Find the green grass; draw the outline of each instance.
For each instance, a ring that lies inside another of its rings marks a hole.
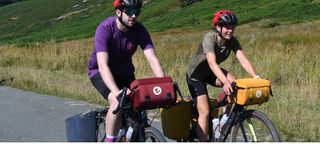
[[[319,141],[320,118],[319,112],[320,64],[320,30],[319,23],[320,13],[319,0],[301,0],[293,1],[289,0],[273,1],[268,0],[252,1],[237,0],[233,1],[222,0],[222,1],[205,0],[186,7],[181,8],[178,0],[151,0],[145,5],[140,19],[152,33],[151,34],[155,47],[156,53],[167,75],[173,77],[174,81],[178,82],[184,95],[189,95],[185,79],[185,74],[188,61],[194,53],[204,34],[209,30],[213,12],[223,8],[233,10],[238,14],[240,21],[235,33],[243,47],[246,54],[261,77],[271,79],[274,95],[269,102],[262,105],[252,107],[262,111],[268,115],[276,125],[280,133],[282,141]],[[10,86],[41,93],[76,99],[99,105],[107,104],[93,87],[87,76],[87,65],[93,46],[93,34],[97,25],[106,17],[115,14],[110,0],[89,0],[85,3],[80,0],[28,0],[23,2],[0,7],[0,43],[0,79],[14,77],[13,82],[5,83]],[[153,77],[152,73],[141,51],[139,49],[133,59],[136,69],[136,78]],[[227,69],[238,78],[248,77],[247,73],[240,67],[235,57],[231,56],[221,67]],[[222,89],[208,89],[211,96],[217,95]]]
[[[235,33],[243,47],[244,51],[260,76],[271,80],[274,95],[269,102],[259,106],[248,107],[258,109],[267,114],[272,120],[279,130],[282,141],[296,141],[313,142],[319,140],[320,118],[319,112],[320,82],[320,44],[318,40],[320,36],[320,21],[308,23],[289,25],[282,25],[272,28],[261,28],[267,21],[261,21],[239,26]],[[35,91],[41,93],[76,99],[99,105],[106,105],[106,103],[92,85],[89,80],[86,73],[88,60],[92,51],[93,39],[87,39],[57,43],[52,41],[45,44],[38,44],[31,47],[18,47],[10,45],[4,45],[0,46],[0,79],[15,77],[14,82],[8,82],[6,85],[23,89]],[[179,85],[184,96],[189,94],[185,80],[185,75],[187,64],[207,30],[188,30],[173,30],[165,32],[153,33],[151,35],[154,41],[156,53],[164,69],[167,76],[171,76]],[[153,77],[152,72],[140,49],[133,57],[133,62],[136,67],[136,77],[140,78]],[[238,78],[242,78],[250,76],[240,66],[233,53],[228,60],[220,66],[228,70]],[[214,97],[222,90],[215,88],[209,88],[210,96]]]
[[[38,42],[56,41],[56,42],[82,38],[92,37],[95,31],[96,26],[105,18],[114,14],[112,0],[88,0],[86,3],[81,0],[29,0],[1,7],[0,8],[0,43],[8,43],[20,45],[32,45]],[[144,6],[139,20],[152,32],[158,32],[173,29],[187,29],[191,28],[210,29],[210,25],[213,13],[222,9],[229,9],[235,11],[239,18],[239,25],[244,24],[265,19],[269,19],[269,23],[265,24],[264,27],[274,27],[286,23],[296,23],[319,19],[320,17],[320,2],[317,0],[299,0],[295,1],[289,0],[282,0],[278,1],[272,0],[262,0],[258,1],[240,0],[231,1],[225,0],[218,1],[214,0],[206,0],[184,7],[180,7],[180,0],[149,0]]]
[[[92,36],[97,25],[103,17],[108,11],[100,11],[104,10],[105,6],[112,6],[104,4],[107,2],[101,0],[91,1],[84,3],[80,0],[30,0],[19,3],[0,8],[0,13],[3,13],[0,17],[1,32],[0,39],[3,42],[28,44],[27,43],[31,42],[61,41]]]

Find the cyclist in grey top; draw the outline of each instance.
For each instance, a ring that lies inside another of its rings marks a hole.
[[[135,80],[134,73],[135,69],[131,59],[138,46],[140,46],[156,77],[164,77],[164,72],[154,52],[152,41],[148,32],[144,26],[141,23],[137,22],[137,17],[139,16],[142,5],[142,0],[114,0],[114,7],[116,10],[116,16],[109,17],[105,20],[97,27],[94,40],[94,49],[88,64],[88,75],[93,85],[104,98],[109,101],[109,110],[106,117],[106,141],[110,142],[115,141],[122,122],[121,112],[116,114],[112,114],[112,111],[116,109],[118,102],[116,98],[120,92],[120,89],[124,87],[129,87],[131,82]]]
[[[237,17],[232,11],[226,10],[222,10],[215,13],[212,22],[213,31],[207,33],[200,44],[196,53],[194,57],[189,61],[187,73],[187,83],[191,94],[196,105],[197,109],[199,113],[198,121],[197,134],[200,141],[207,141],[208,132],[209,108],[207,88],[206,89],[207,84],[218,87],[223,87],[224,92],[229,95],[232,90],[231,83],[232,82],[236,81],[233,75],[224,69],[220,68],[219,64],[227,59],[231,52],[235,53],[236,56],[242,66],[251,76],[255,78],[259,78],[255,71],[250,62],[246,57],[237,39],[233,35],[237,21]]]

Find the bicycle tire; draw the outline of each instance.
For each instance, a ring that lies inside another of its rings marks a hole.
[[[271,120],[264,114],[262,112],[255,110],[248,110],[243,112],[239,121],[233,128],[232,132],[231,133],[232,139],[230,139],[234,142],[280,142],[280,137],[278,132]],[[243,129],[242,131],[241,125],[242,125],[244,129],[245,137],[243,134]],[[254,134],[250,133],[249,132],[253,130],[255,132]],[[252,124],[250,127],[250,123]]]
[[[105,138],[106,138],[105,127],[105,123],[103,122],[101,123],[100,124],[97,129],[97,142],[104,142]]]
[[[146,129],[145,127],[145,132],[146,142],[166,142],[166,139],[162,133],[157,129],[153,127],[147,127]]]
[[[109,110],[107,109],[103,110],[98,112],[100,112],[100,116],[97,116],[96,121],[97,119],[96,130],[96,134],[97,142],[104,142],[104,141],[106,137],[105,124],[105,120],[106,112]],[[100,121],[100,123],[97,122]]]

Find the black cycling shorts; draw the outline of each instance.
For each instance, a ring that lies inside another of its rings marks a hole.
[[[201,95],[208,95],[207,88],[207,84],[211,85],[212,86],[216,86],[215,81],[216,83],[217,77],[212,73],[211,75],[204,80],[198,81],[192,80],[187,74],[186,79],[189,90],[190,93],[193,99]],[[221,68],[222,72],[227,76],[228,71],[225,71],[227,70]]]
[[[105,84],[103,81],[101,76],[99,72],[92,77],[90,78],[91,82],[93,85],[103,97],[104,99],[108,100],[108,95],[109,95],[111,91],[110,90]],[[133,75],[113,75],[115,82],[118,88],[121,89],[124,87],[125,87],[129,88],[131,83],[131,82],[135,80],[135,76]]]

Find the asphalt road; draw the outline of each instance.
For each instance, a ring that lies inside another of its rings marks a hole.
[[[34,93],[7,87],[0,87],[0,141],[3,142],[63,142],[67,141],[66,137],[64,121],[68,118],[72,116],[80,113],[85,112],[91,109],[96,109],[96,106],[73,100],[58,97],[50,96],[46,96]]]
[[[98,108],[98,106],[91,105],[83,102],[59,97],[43,95],[35,93],[8,87],[4,87],[0,86],[0,142],[65,142],[67,141],[65,129],[65,120],[70,117],[90,110],[94,110]],[[160,130],[162,130],[161,125],[158,121],[154,121],[153,125]]]

